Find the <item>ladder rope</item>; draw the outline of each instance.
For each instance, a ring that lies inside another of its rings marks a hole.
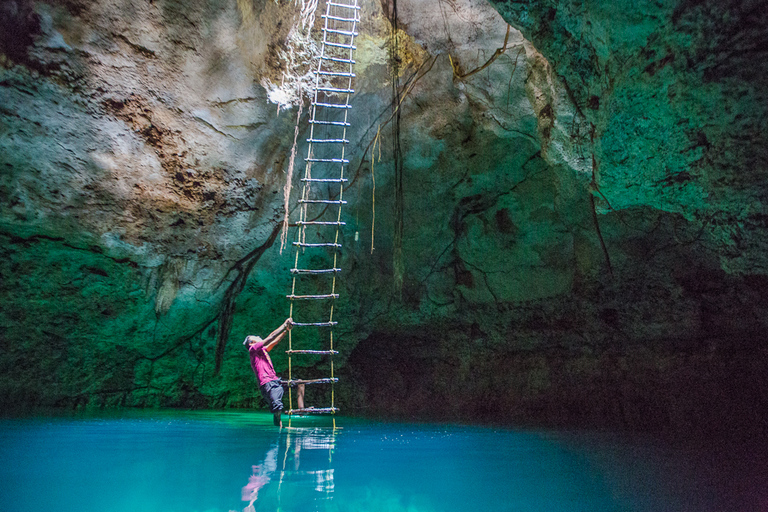
[[[327,319],[305,319],[293,325],[299,327],[326,327],[328,334],[328,347],[323,350],[304,349],[293,337],[293,330],[289,331],[288,356],[288,384],[330,384],[330,407],[294,407],[293,396],[289,385],[289,414],[336,414],[334,384],[339,380],[335,376],[334,355],[339,354],[335,348],[334,327],[337,323],[334,318],[336,300],[340,297],[337,288],[337,278],[340,272],[341,228],[347,224],[342,221],[342,207],[348,202],[344,200],[345,168],[349,163],[346,150],[348,143],[347,130],[350,126],[350,96],[353,92],[355,39],[360,21],[360,8],[357,0],[327,0],[319,44],[320,50],[314,70],[314,85],[308,110],[309,130],[305,169],[298,206],[299,216],[296,240],[293,244],[295,251],[292,272],[291,292],[287,297],[290,301],[290,315],[292,319],[296,311],[296,301],[309,302],[323,301],[328,307]],[[303,355],[324,355],[329,360],[330,378],[303,380],[293,377],[293,358]],[[307,249],[315,252],[319,248],[331,251],[332,264],[322,263],[319,268],[308,256],[304,262],[302,257]],[[315,217],[310,217],[310,209],[319,205],[325,208],[339,208]],[[334,230],[332,243],[330,230]]]

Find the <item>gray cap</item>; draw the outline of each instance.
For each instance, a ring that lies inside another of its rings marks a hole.
[[[264,341],[263,340],[261,337],[257,336],[252,336],[248,335],[250,336],[246,336],[245,341],[244,339],[243,345],[246,346],[249,344],[249,338],[253,338],[253,341],[258,342]]]

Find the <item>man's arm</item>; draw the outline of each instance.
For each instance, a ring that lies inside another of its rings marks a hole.
[[[287,331],[283,331],[274,339],[267,344],[264,345],[264,350],[268,352],[272,350],[283,338],[285,335]]]
[[[287,325],[291,319],[285,319],[287,320],[271,333],[264,339],[264,343],[265,345],[269,343],[276,337],[281,334],[285,330]]]
[[[287,318],[285,322],[268,336],[264,341],[264,350],[269,351],[280,342],[287,332],[289,330],[292,328],[293,323],[291,318]]]

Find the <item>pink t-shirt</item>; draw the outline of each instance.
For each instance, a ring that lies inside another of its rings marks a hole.
[[[249,354],[252,368],[259,380],[260,385],[263,385],[278,378],[276,374],[270,357],[268,353],[264,348],[264,341],[253,344],[249,348]]]

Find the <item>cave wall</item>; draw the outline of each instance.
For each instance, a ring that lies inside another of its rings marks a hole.
[[[766,320],[765,194],[765,15],[759,4],[695,2],[646,3],[453,1],[434,2],[398,1],[397,70],[391,64],[391,2],[366,1],[358,44],[350,173],[339,305],[339,405],[348,412],[430,418],[683,429],[731,417],[722,430],[765,424],[757,404],[765,404]],[[4,0],[0,77],[0,235],[2,242],[0,396],[6,405],[248,407],[260,404],[240,342],[245,334],[268,332],[287,315],[290,255],[280,251],[282,199],[297,112],[286,84],[300,83],[306,70],[293,69],[305,50],[293,38],[298,16],[294,3],[253,0],[210,2],[54,3]],[[397,124],[390,119],[393,71],[405,92]],[[311,360],[297,369],[304,377],[324,374],[323,361]],[[402,207],[397,211],[395,165],[402,167]],[[398,215],[404,220],[402,245],[393,236]],[[392,157],[395,140],[403,152],[399,165]],[[275,355],[276,367],[285,370],[285,356]]]
[[[281,10],[275,3],[195,2],[4,2],[1,95],[2,114],[0,210],[3,263],[2,297],[3,395],[12,404],[120,403],[146,405],[185,403],[203,405],[254,401],[253,389],[234,384],[249,377],[225,354],[230,336],[241,339],[251,330],[267,330],[283,312],[270,302],[258,303],[239,321],[235,318],[235,301],[243,288],[258,296],[280,271],[263,262],[260,277],[248,282],[251,271],[277,237],[282,210],[282,192],[294,121],[267,101],[266,79],[274,78],[279,56],[275,41],[283,41],[296,15],[293,10]]]
[[[416,162],[405,165],[406,238],[414,243],[403,248],[406,271],[401,303],[390,305],[401,326],[380,322],[350,356],[350,378],[368,391],[351,397],[359,410],[369,414],[562,424],[611,425],[619,428],[728,433],[765,432],[766,303],[765,271],[766,71],[764,62],[751,63],[766,52],[766,11],[756,2],[666,2],[662,3],[546,2],[497,2],[496,9],[530,42],[522,68],[527,106],[513,109],[518,118],[489,129],[484,120],[498,118],[504,100],[481,103],[510,83],[501,62],[486,72],[493,86],[481,89],[485,72],[454,83],[457,96],[465,94],[471,104],[471,123],[454,114],[441,159],[422,173]],[[419,196],[434,188],[449,214],[419,207]],[[415,134],[403,132],[403,145],[430,148]],[[408,126],[421,126],[419,109],[406,107]],[[460,178],[447,184],[438,177],[447,171]],[[524,127],[527,119],[529,139],[511,134]],[[489,149],[495,139],[500,152]]]
[[[598,205],[602,213],[645,206],[677,214],[703,230],[702,236],[717,254],[721,268],[730,274],[765,274],[765,184],[766,180],[765,121],[768,71],[765,64],[766,12],[761,2],[670,1],[621,3],[585,2],[493,2],[507,20],[522,31],[550,61],[586,122],[594,126],[595,186],[600,190]]]

